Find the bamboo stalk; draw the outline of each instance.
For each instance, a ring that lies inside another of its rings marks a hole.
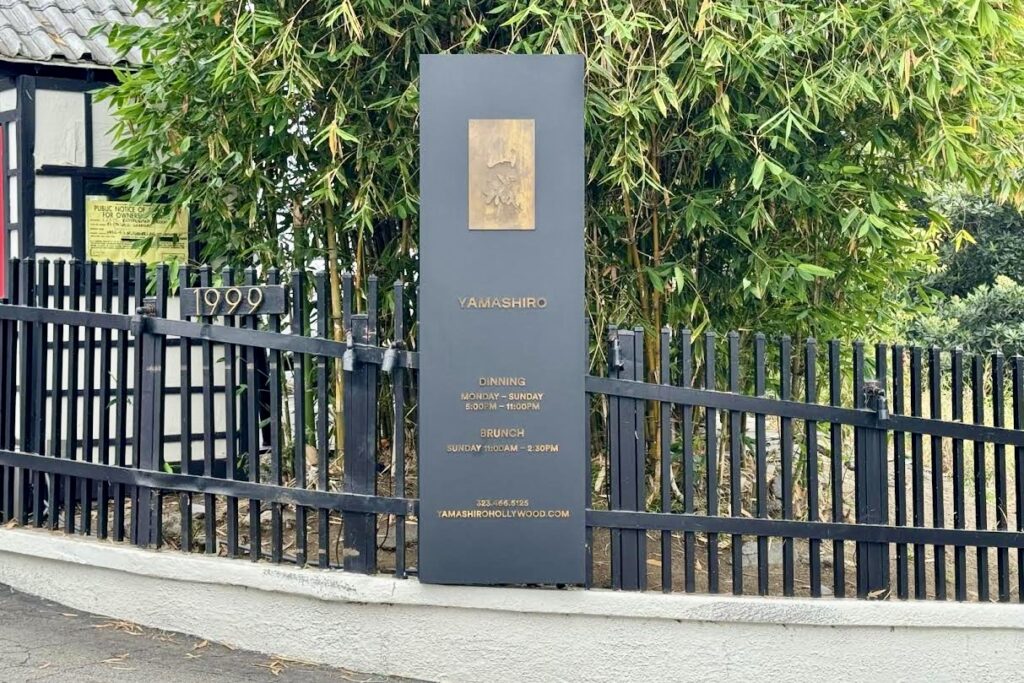
[[[334,210],[333,206],[328,200],[325,204],[325,222],[327,245],[327,256],[331,294],[331,308],[333,341],[344,342],[345,334],[342,307],[342,292],[340,271],[338,265],[338,252]],[[344,369],[340,363],[334,362],[334,390],[333,404],[336,449],[340,452],[343,447],[345,434],[343,394],[344,396]]]

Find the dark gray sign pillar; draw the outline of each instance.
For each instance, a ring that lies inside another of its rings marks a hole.
[[[421,56],[420,394],[420,579],[425,582],[482,584],[581,583],[584,579],[585,404],[584,295],[584,200],[583,59],[578,56]]]

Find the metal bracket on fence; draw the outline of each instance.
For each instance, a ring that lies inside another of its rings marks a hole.
[[[879,420],[885,420],[889,418],[887,406],[886,392],[884,386],[878,380],[869,380],[864,383],[863,392],[866,404],[870,407],[874,407]]]
[[[381,365],[381,371],[386,374],[390,375],[397,363],[399,351],[404,349],[404,344],[401,340],[392,342],[390,346],[384,352]]]
[[[343,370],[346,372],[353,372],[354,370],[356,357],[355,354],[355,348],[353,336],[351,331],[346,332],[346,344],[347,348],[342,357]]]
[[[613,368],[617,370],[623,370],[625,366],[622,355],[621,345],[616,332],[611,332],[609,336],[609,340],[611,344],[611,356],[610,363]]]
[[[130,324],[130,328],[132,335],[137,337],[150,330],[150,324],[149,320],[157,314],[156,298],[145,298],[142,306],[136,308],[136,315],[132,317]]]

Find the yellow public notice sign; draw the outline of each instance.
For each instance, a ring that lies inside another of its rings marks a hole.
[[[86,199],[86,253],[88,259],[96,261],[143,261],[150,264],[174,260],[185,262],[188,257],[188,214],[186,210],[179,211],[176,216],[166,215],[164,207],[154,204],[136,204],[132,202]]]

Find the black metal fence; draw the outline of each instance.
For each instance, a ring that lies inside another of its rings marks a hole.
[[[606,472],[601,474],[587,513],[592,571],[601,569],[606,546],[611,570],[590,580],[619,589],[642,590],[651,585],[670,590],[843,597],[854,591],[860,597],[1024,600],[1024,375],[1024,357],[965,358],[963,352],[878,345],[869,359],[863,343],[830,342],[821,354],[814,339],[807,339],[797,355],[788,336],[769,344],[764,335],[752,335],[746,349],[735,332],[722,339],[711,332],[696,340],[685,330],[674,341],[667,329],[660,332],[659,384],[635,381],[644,377],[643,331],[610,329],[608,338],[609,378],[587,377],[587,391],[606,401],[607,450]],[[606,543],[594,538],[598,529],[608,529]],[[970,393],[971,415],[964,413],[965,393]],[[654,553],[647,545],[652,538],[660,542]],[[817,381],[820,370],[827,372],[827,382]],[[694,376],[697,357],[703,371]]]
[[[153,546],[173,545],[185,550],[366,571],[377,570],[377,517],[386,517],[394,526],[392,571],[406,575],[405,526],[417,503],[405,495],[406,374],[416,358],[397,345],[377,345],[377,281],[369,280],[366,314],[352,312],[351,277],[344,277],[343,325],[351,333],[343,343],[329,336],[329,291],[323,275],[290,274],[292,310],[286,315],[246,315],[217,324],[211,319],[175,320],[168,317],[168,267],[161,265],[148,274],[144,265],[11,261],[8,293],[17,304],[0,304],[0,413],[3,417],[0,446],[0,512],[3,520]],[[387,364],[391,408],[392,496],[377,495],[379,370]],[[181,287],[213,285],[213,272],[206,268],[178,272]],[[346,430],[336,430],[331,394],[338,381],[344,381],[343,406]],[[221,285],[257,284],[256,271],[248,269],[240,282],[229,268],[221,273]],[[166,390],[172,376],[171,349],[179,377],[173,394]],[[394,285],[395,310],[402,311],[403,285]],[[401,316],[393,323],[398,340],[404,335]],[[277,285],[281,276],[271,269],[265,282]],[[342,448],[332,437],[343,434]]]
[[[190,319],[175,314],[167,266],[11,261],[9,272],[11,302],[0,306],[0,521],[204,553],[368,572],[416,572],[415,352],[405,349],[408,288],[396,282],[386,314],[378,313],[377,282],[370,279],[357,314],[351,277],[344,277],[338,303],[322,274],[288,273],[290,309],[280,314]],[[588,427],[588,585],[623,589],[749,594],[1021,600],[1024,590],[1024,358],[965,358],[962,353],[878,345],[870,355],[863,344],[801,342],[798,353],[789,338],[660,332],[654,383],[642,330],[610,329],[607,338],[608,375],[586,378],[592,405]],[[270,269],[261,282],[251,268],[240,275],[222,270],[217,284],[282,284],[282,275]],[[216,284],[210,268],[178,271],[181,288]]]

